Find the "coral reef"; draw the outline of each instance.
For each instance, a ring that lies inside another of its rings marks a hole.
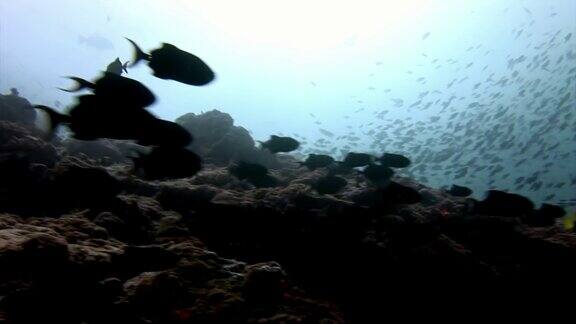
[[[549,219],[535,219],[534,206],[527,204],[520,209],[493,208],[490,201],[504,198],[493,195],[482,204],[473,199],[450,196],[447,192],[427,187],[397,175],[385,189],[378,189],[354,173],[343,175],[349,183],[341,193],[320,195],[309,186],[327,173],[323,170],[311,171],[287,159],[271,172],[279,186],[261,189],[231,176],[223,164],[244,154],[234,148],[255,148],[248,135],[245,146],[220,144],[238,137],[212,134],[209,129],[219,129],[218,134],[236,132],[232,121],[218,112],[197,116],[191,115],[179,121],[193,132],[199,147],[210,147],[201,153],[210,161],[195,177],[166,181],[146,181],[131,175],[121,159],[114,166],[95,155],[73,153],[72,144],[50,144],[25,127],[11,122],[0,122],[0,318],[13,323],[378,323],[399,315],[406,319],[424,316],[429,319],[447,307],[490,311],[514,301],[526,306],[535,302],[543,307],[541,296],[553,296],[576,274],[576,236]],[[117,150],[93,149],[107,157]],[[197,119],[208,118],[207,125],[201,126]]]
[[[255,143],[248,131],[244,128],[239,126],[235,126],[232,118],[229,114],[221,112],[217,110],[213,110],[200,114],[188,113],[178,118],[176,122],[188,130],[194,137],[194,142],[188,147],[198,154],[205,160],[210,163],[222,166],[234,161],[242,160],[242,161],[261,164],[271,168],[278,168],[282,165],[275,156],[267,151],[256,148]]]

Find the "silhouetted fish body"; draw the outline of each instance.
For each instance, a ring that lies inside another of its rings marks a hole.
[[[309,155],[305,161],[300,163],[302,164],[301,165],[305,166],[310,170],[314,170],[318,168],[326,167],[330,165],[335,162],[334,158],[331,158],[333,157],[327,155],[309,154]]]
[[[394,175],[394,171],[390,168],[384,165],[370,164],[362,171],[363,176],[374,183],[381,183],[386,181],[390,179]]]
[[[312,186],[318,193],[323,194],[333,194],[337,193],[343,189],[347,185],[347,181],[343,178],[336,176],[332,175],[328,175],[317,180]]]
[[[527,216],[533,213],[534,205],[530,199],[520,195],[497,190],[489,190],[486,198],[482,201],[476,203],[474,208],[475,212],[486,215],[496,216],[515,217]]]
[[[265,142],[261,142],[261,146],[266,149],[273,153],[286,152],[290,152],[295,150],[299,147],[300,143],[296,140],[290,137],[284,137],[272,135],[269,140]]]
[[[85,95],[78,97],[78,103],[71,108],[68,115],[61,114],[47,107],[37,107],[49,113],[53,129],[57,128],[59,124],[66,124],[73,133],[74,138],[82,140],[92,140],[103,138],[125,140],[134,140],[143,145],[174,147],[184,147],[192,142],[192,135],[185,129],[176,123],[159,119],[145,109],[133,110],[126,110],[94,95]]]
[[[253,163],[249,163],[241,161],[233,165],[229,168],[229,172],[236,177],[241,180],[245,180],[249,182],[255,186],[260,188],[277,186],[278,180],[272,176],[268,174],[268,169],[260,164]]]
[[[184,178],[193,176],[201,170],[202,165],[200,157],[194,153],[184,148],[172,147],[154,147],[149,154],[143,155],[133,158],[134,168],[135,172],[140,172],[145,179],[154,180],[164,180],[169,179]]]
[[[366,166],[372,163],[374,159],[372,155],[364,153],[357,153],[351,152],[346,155],[346,156],[342,164],[350,168],[361,167]]]
[[[77,86],[71,89],[60,89],[69,92],[75,92],[87,88],[92,89],[94,94],[98,96],[101,100],[105,100],[116,106],[124,106],[125,108],[142,108],[152,105],[155,101],[155,96],[148,88],[138,81],[105,71],[104,75],[93,83],[83,79],[75,77],[68,77],[78,83]],[[106,105],[101,108],[106,108]]]
[[[161,48],[155,49],[148,54],[142,51],[134,41],[127,39],[134,47],[135,55],[132,65],[137,64],[140,60],[145,60],[149,61],[148,66],[154,71],[153,75],[159,78],[173,80],[190,85],[198,86],[202,86],[211,82],[215,79],[215,75],[212,69],[203,61],[198,57],[188,52],[182,50],[171,44],[163,43]]]
[[[378,160],[380,161],[382,165],[395,168],[404,168],[409,166],[411,162],[408,158],[404,156],[399,154],[386,153]]]

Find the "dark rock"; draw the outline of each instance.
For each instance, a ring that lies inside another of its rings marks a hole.
[[[247,272],[244,285],[244,295],[247,301],[254,303],[276,303],[280,301],[284,292],[284,280],[286,275],[280,265],[274,262],[270,262],[266,263],[263,263],[251,265],[247,267]]]
[[[5,95],[0,95],[0,120],[14,122],[26,125],[33,126],[36,120],[36,112],[34,108],[29,101],[24,98],[20,97],[17,93],[13,91],[13,93]]]
[[[62,144],[66,150],[67,153],[73,156],[78,156],[83,155],[104,165],[109,165],[117,163],[127,163],[130,161],[127,157],[129,152],[125,152],[126,148],[119,145],[110,140],[81,141],[72,138],[68,138],[62,142]],[[125,146],[129,144],[122,144]]]
[[[236,161],[241,161],[253,163],[258,163],[270,168],[279,167],[279,163],[272,153],[256,148],[255,142],[245,128],[233,125],[234,121],[230,115],[217,110],[213,110],[198,115],[189,113],[178,118],[176,122],[181,125],[194,135],[195,141],[189,148],[201,156],[203,160],[221,166],[227,165],[231,162]]]

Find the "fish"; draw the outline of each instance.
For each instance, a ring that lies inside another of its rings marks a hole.
[[[534,226],[551,226],[555,224],[557,219],[559,219],[565,216],[566,212],[563,208],[557,205],[547,204],[549,203],[543,203],[539,209],[535,211],[530,215],[524,218],[523,222],[529,225]]]
[[[378,192],[379,199],[378,204],[383,205],[412,204],[417,203],[422,200],[420,193],[416,190],[412,188],[393,181],[392,181],[387,185],[378,189],[377,194]]]
[[[364,153],[357,153],[351,152],[346,155],[344,159],[341,163],[344,166],[348,168],[362,167],[367,166],[373,162],[375,158],[372,155]]]
[[[451,195],[457,197],[465,197],[469,196],[473,193],[471,189],[467,187],[453,184],[449,190],[447,192]]]
[[[161,79],[167,79],[177,81],[186,84],[196,86],[203,86],[212,82],[215,78],[215,73],[204,61],[195,55],[182,50],[171,44],[163,42],[161,47],[150,52],[150,54],[145,53],[135,42],[130,39],[126,38],[133,46],[134,50],[134,57],[130,66],[134,66],[143,60],[148,61],[148,65],[153,71],[153,75]]]
[[[282,152],[287,153],[296,150],[301,145],[298,141],[290,137],[284,137],[280,136],[272,135],[268,141],[264,142],[258,141],[261,143],[261,147],[273,153],[277,153]]]
[[[485,199],[474,204],[474,212],[481,214],[494,216],[515,217],[519,217],[529,215],[534,211],[534,203],[528,198],[521,195],[498,190],[489,190]]]
[[[422,40],[426,40],[431,34],[431,32],[427,32],[422,35]]]
[[[268,169],[260,164],[255,163],[251,163],[240,161],[229,167],[228,171],[237,178],[241,180],[260,177],[264,176],[268,174]]]
[[[111,50],[115,49],[113,43],[109,40],[103,37],[96,34],[93,34],[89,36],[81,36],[83,35],[78,36],[78,43],[102,51]]]
[[[333,135],[335,134],[327,130],[321,128],[319,129],[320,133],[321,133],[326,136],[331,137],[335,136]]]
[[[124,71],[124,73],[128,73],[127,68],[129,61],[122,63],[118,57],[114,61],[107,65],[106,72],[118,75],[121,75]]]
[[[334,194],[340,192],[348,183],[346,179],[333,175],[328,175],[318,179],[315,183],[313,183],[311,187],[319,193],[322,194]]]
[[[133,107],[138,108],[147,107],[153,104],[156,100],[155,96],[148,88],[138,81],[133,79],[127,78],[117,74],[108,72],[104,72],[102,76],[93,83],[78,77],[69,76],[68,78],[76,82],[76,85],[70,89],[59,88],[60,90],[68,92],[76,92],[85,89],[91,89],[93,93],[99,97],[99,99],[113,103],[117,106],[124,106],[124,109]],[[103,108],[107,107],[104,104]]]
[[[131,158],[133,162],[133,173],[140,174],[142,178],[149,180],[163,180],[192,177],[200,171],[202,167],[202,161],[200,157],[193,152],[181,147],[174,147],[158,146],[151,149],[150,153],[136,156]]]
[[[384,153],[378,160],[382,165],[395,168],[404,168],[409,166],[411,162],[410,159],[400,154]]]
[[[250,163],[242,161],[239,161],[228,168],[229,173],[241,180],[245,180],[257,187],[271,187],[276,186],[278,182],[276,178],[273,177],[268,174],[268,169],[260,164],[254,163]]]
[[[374,183],[379,185],[383,185],[387,184],[387,181],[391,179],[395,172],[390,168],[388,166],[375,164],[370,164],[365,168],[361,172],[365,178]]]
[[[47,113],[51,125],[50,134],[54,134],[55,130],[61,125],[67,126],[72,132],[74,138],[81,140],[93,140],[103,138],[123,140],[135,140],[141,145],[163,146],[170,147],[185,147],[192,143],[193,137],[186,129],[176,123],[159,119],[149,112],[143,109],[139,110],[125,110],[120,107],[115,107],[113,102],[103,101],[95,95],[85,95],[77,98],[77,102],[67,114],[59,113],[54,109],[46,106],[38,105],[34,107]],[[103,105],[112,106],[104,109]]]
[[[328,155],[316,154],[309,154],[307,158],[304,162],[300,162],[301,166],[305,166],[310,170],[314,170],[318,168],[327,167],[335,162],[334,158]]]

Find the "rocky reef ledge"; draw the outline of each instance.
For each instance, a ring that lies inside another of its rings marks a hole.
[[[215,110],[202,115],[184,115],[178,122],[195,130],[197,149],[208,163],[196,177],[169,181],[143,181],[130,173],[130,162],[120,155],[130,144],[104,141],[98,149],[73,146],[65,141],[48,142],[28,123],[0,120],[0,322],[18,323],[381,323],[399,314],[405,320],[418,317],[439,318],[455,309],[472,309],[486,313],[520,302],[525,308],[534,303],[542,307],[572,282],[576,271],[576,236],[555,222],[528,226],[522,214],[501,210],[482,211],[474,208],[470,199],[454,197],[441,190],[431,189],[407,178],[395,177],[393,183],[418,193],[418,202],[403,200],[403,196],[391,191],[383,198],[366,181],[354,175],[345,175],[350,185],[336,195],[320,195],[308,186],[324,174],[322,170],[310,171],[297,165],[292,157],[256,157],[260,163],[268,163],[280,185],[269,188],[257,188],[230,175],[226,167],[230,160],[259,156],[249,133]]]

